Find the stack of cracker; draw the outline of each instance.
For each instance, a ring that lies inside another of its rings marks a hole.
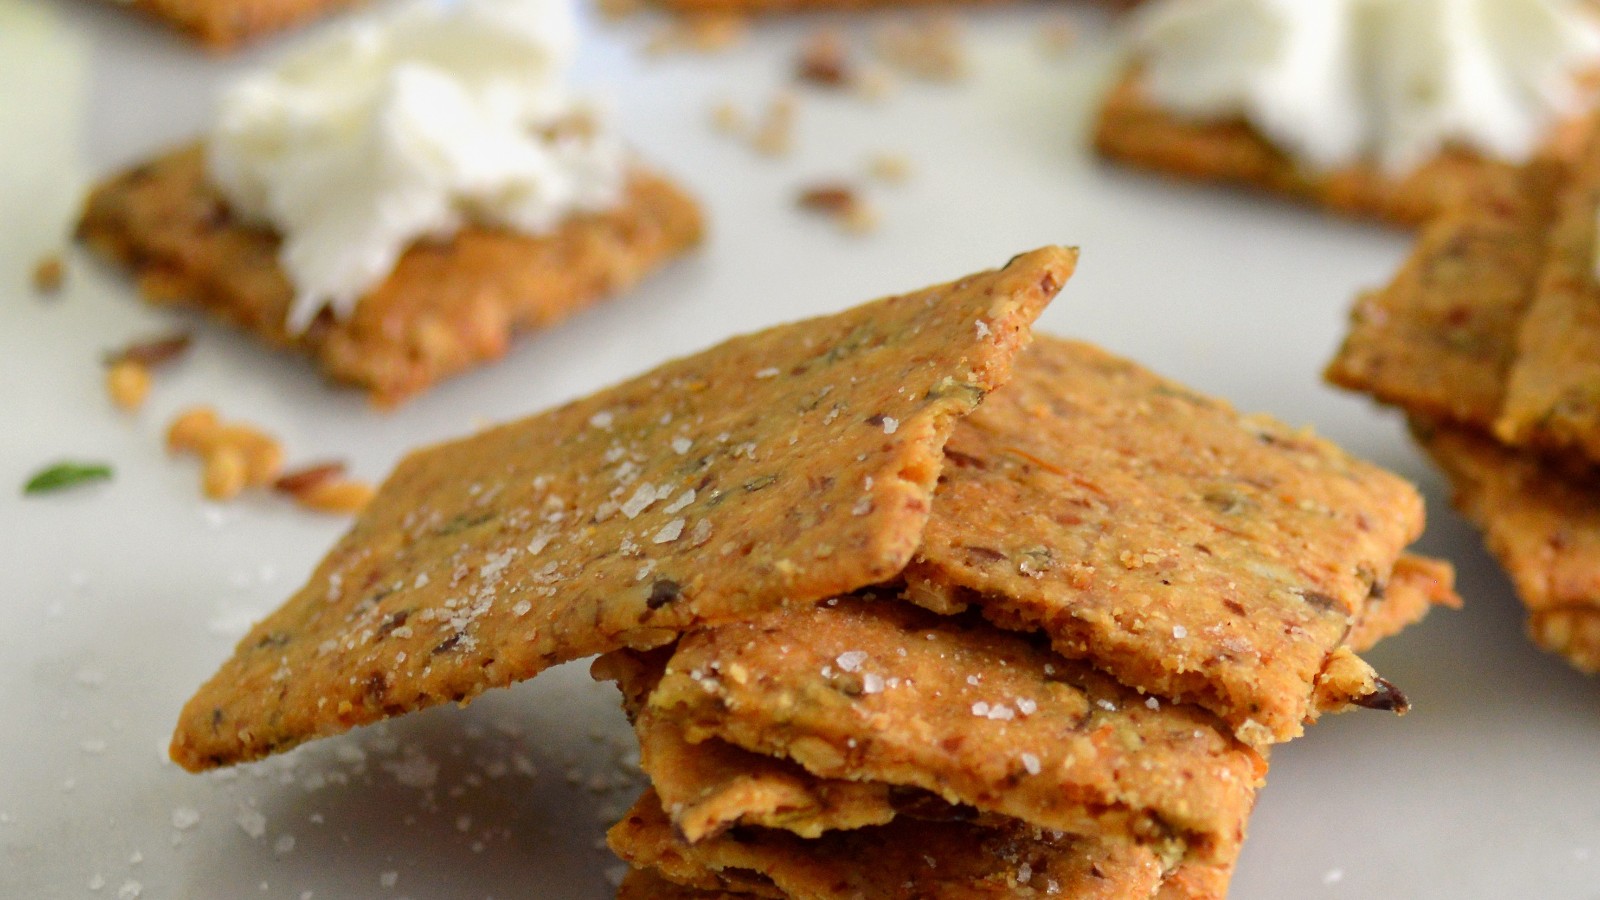
[[[1077,254],[1050,247],[953,283],[733,340],[581,401],[408,457],[298,595],[257,627],[183,712],[171,754],[191,770],[235,763],[440,701],[461,700],[596,653],[595,674],[619,683],[652,787],[610,835],[613,848],[633,866],[623,896],[892,897],[956,896],[1222,897],[1272,744],[1297,736],[1320,713],[1354,706],[1402,708],[1405,700],[1355,653],[1452,598],[1449,567],[1403,553],[1422,528],[1422,501],[1409,485],[1301,431],[1232,410],[1087,345],[1030,335],[1031,323],[1071,274]]]
[[[1427,228],[1403,269],[1387,287],[1361,298],[1352,315],[1351,332],[1327,372],[1330,380],[1404,409],[1422,445],[1450,478],[1459,508],[1481,527],[1529,611],[1532,640],[1588,672],[1600,671],[1600,420],[1600,285],[1596,279],[1596,222],[1600,204],[1600,141],[1598,136],[1575,165],[1545,162],[1502,173],[1469,194]]]

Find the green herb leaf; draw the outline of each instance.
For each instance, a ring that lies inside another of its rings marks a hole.
[[[110,466],[102,463],[86,463],[62,462],[44,469],[28,480],[22,489],[25,495],[41,494],[64,489],[91,482],[111,479],[113,473]]]

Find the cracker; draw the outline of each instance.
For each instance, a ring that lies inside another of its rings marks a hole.
[[[945,449],[947,461],[922,546],[906,574],[909,599],[947,613],[971,606],[1005,628],[1045,631],[1058,653],[1087,661],[1133,688],[1209,708],[1251,744],[1288,740],[1320,712],[1313,695],[1341,683],[1362,691],[1377,683],[1369,668],[1361,678],[1328,682],[1323,672],[1373,588],[1387,578],[1401,552],[1423,529],[1422,501],[1411,484],[1353,458],[1322,439],[1262,416],[1247,416],[1089,345],[1041,337],[1020,360],[1014,381],[959,426]],[[1327,698],[1337,708],[1364,697],[1333,693]]]
[[[1111,90],[1100,111],[1094,138],[1096,150],[1107,158],[1191,180],[1254,187],[1308,201],[1341,213],[1375,218],[1406,226],[1423,224],[1448,206],[1455,194],[1502,175],[1496,172],[1509,167],[1460,150],[1446,150],[1401,179],[1390,178],[1369,163],[1326,172],[1313,172],[1304,168],[1242,120],[1196,122],[1157,105],[1145,92],[1136,66]],[[1552,144],[1563,143],[1564,134],[1552,138]]]
[[[1356,653],[1365,652],[1383,640],[1418,622],[1435,606],[1460,608],[1461,600],[1454,590],[1454,569],[1448,562],[1406,553],[1397,562],[1386,584],[1374,590],[1346,639],[1346,645]]]
[[[359,0],[128,0],[126,5],[164,21],[214,51],[229,51],[246,42],[356,4]]]
[[[197,307],[256,336],[272,346],[310,355],[330,379],[361,387],[380,406],[391,406],[450,376],[503,356],[517,332],[548,326],[601,299],[624,290],[700,241],[703,226],[696,202],[663,177],[639,169],[632,174],[620,204],[609,212],[574,217],[553,233],[539,237],[470,225],[443,243],[419,242],[403,255],[391,276],[364,298],[344,321],[322,314],[303,334],[290,333],[284,325],[295,291],[278,263],[278,238],[271,231],[234,220],[219,193],[206,180],[203,148],[191,145],[116,176],[92,191],[79,224],[79,235],[92,249],[132,270],[147,301]]]
[[[648,791],[607,836],[612,849],[634,866],[657,869],[666,879],[704,889],[742,892],[764,897],[826,900],[867,897],[1008,898],[1059,896],[1090,900],[1152,896],[1160,885],[1163,865],[1149,850],[1067,835],[1058,836],[1023,826],[987,829],[964,823],[899,820],[889,825],[828,834],[809,841],[781,831],[746,829],[692,845],[676,837],[656,795]]]
[[[618,888],[617,900],[742,900],[756,895],[720,890],[705,890],[675,883],[667,880],[653,870],[631,868],[624,877]]]
[[[1528,631],[1537,644],[1563,656],[1584,672],[1600,672],[1600,473],[1593,469],[1576,471],[1509,448],[1465,429],[1414,422],[1414,431],[1427,452],[1444,470],[1453,485],[1457,507],[1483,530],[1488,548],[1506,570],[1529,613]]]
[[[1548,225],[1549,237],[1537,291],[1518,332],[1515,359],[1508,376],[1504,406],[1494,424],[1494,433],[1508,444],[1575,453],[1600,463],[1600,283],[1596,276],[1597,240],[1597,213],[1600,209],[1600,133],[1598,129],[1590,148],[1569,171],[1569,177],[1562,186],[1558,207]]]
[[[1101,674],[978,621],[937,616],[881,595],[857,595],[806,607],[794,606],[683,638],[649,704],[677,724],[692,743],[714,737],[764,755],[790,758],[820,778],[854,779],[919,788],[958,804],[1039,826],[1147,846],[1170,858],[1187,854],[1202,861],[1232,858],[1266,765],[1263,756],[1233,738],[1227,727],[1206,711],[1143,697]]]
[[[1533,295],[1545,257],[1550,219],[1554,216],[1563,171],[1558,165],[1540,164],[1488,178],[1424,230],[1401,271],[1386,287],[1360,297],[1351,314],[1350,332],[1325,374],[1329,381],[1434,419],[1445,419],[1486,429],[1497,418],[1505,398],[1505,382],[1516,353],[1515,336]]]
[[[944,442],[955,422],[1005,379],[1031,322],[1071,274],[1076,252],[1050,247],[1017,257],[1004,268],[820,318],[740,337],[564,407],[407,456],[303,589],[244,638],[235,654],[186,706],[173,740],[172,757],[191,770],[254,759],[307,740],[527,678],[556,663],[614,649],[662,645],[683,629],[748,616],[787,600],[804,603],[893,577],[911,556],[924,528]]]

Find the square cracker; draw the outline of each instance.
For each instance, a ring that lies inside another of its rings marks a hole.
[[[550,325],[630,285],[699,242],[703,226],[696,202],[665,178],[642,170],[633,172],[620,204],[607,212],[573,217],[554,232],[537,237],[470,225],[446,242],[418,242],[401,257],[394,272],[341,321],[323,313],[303,334],[290,333],[284,325],[295,291],[278,263],[279,238],[270,230],[234,220],[219,193],[206,180],[203,148],[191,145],[118,175],[91,191],[79,225],[79,236],[94,250],[134,271],[142,294],[152,303],[195,306],[254,334],[270,345],[312,356],[329,378],[362,387],[380,407],[397,404],[444,378],[504,356],[515,333]]]
[[[1509,167],[1460,150],[1447,150],[1400,180],[1386,176],[1373,165],[1358,165],[1327,172],[1310,172],[1273,145],[1243,120],[1195,121],[1176,114],[1155,103],[1143,88],[1137,65],[1112,88],[1100,111],[1094,138],[1095,149],[1104,157],[1188,179],[1255,187],[1309,201],[1339,212],[1377,218],[1408,226],[1423,224],[1444,209],[1456,194],[1488,179],[1504,177],[1496,172]],[[1556,148],[1571,142],[1564,129],[1551,142]]]
[[[528,678],[559,662],[620,648],[658,646],[683,629],[747,616],[786,601],[804,603],[891,578],[903,568],[920,539],[950,428],[1004,380],[1033,320],[1071,275],[1076,251],[1048,247],[1017,257],[1002,269],[736,339],[544,414],[408,455],[301,590],[243,639],[235,654],[186,706],[173,739],[172,757],[191,770],[254,759],[309,739]]]
[[[904,818],[888,825],[827,834],[811,841],[780,831],[745,829],[692,845],[676,837],[655,793],[648,791],[607,836],[612,849],[634,866],[656,870],[668,880],[704,890],[727,891],[763,897],[829,900],[868,897],[1011,898],[1057,896],[1096,900],[1154,897],[1164,875],[1160,861],[1146,849],[1068,835],[1059,835],[1019,825],[991,829],[960,822],[930,822]]]
[[[1529,632],[1536,644],[1562,655],[1583,671],[1600,673],[1600,470],[1565,467],[1539,459],[1529,452],[1513,450],[1468,429],[1416,422],[1413,428],[1424,448],[1446,473],[1454,488],[1456,506],[1483,530],[1488,547],[1508,573],[1529,614]]]
[[[922,789],[947,801],[1043,827],[1153,848],[1165,858],[1232,859],[1266,766],[1264,758],[1203,709],[1146,698],[1080,663],[1072,662],[978,620],[934,615],[886,596],[867,594],[784,608],[740,622],[685,635],[648,703],[653,711],[677,725],[690,742],[719,739],[762,755],[791,759],[819,778],[871,781]]]
[[[1422,500],[1410,484],[1307,433],[1263,416],[1247,416],[1090,345],[1041,337],[1021,358],[1013,381],[958,427],[945,448],[946,463],[922,545],[906,574],[909,599],[946,613],[973,606],[1004,628],[1044,631],[1061,655],[1084,660],[1138,690],[1206,707],[1252,744],[1288,740],[1319,712],[1318,694],[1337,707],[1362,700],[1381,684],[1358,659],[1338,672],[1357,675],[1342,699],[1327,669],[1370,593],[1387,580],[1402,550],[1423,530]]]
[[[1546,255],[1550,220],[1554,217],[1564,169],[1557,164],[1537,164],[1520,170],[1496,171],[1424,229],[1402,269],[1388,285],[1361,297],[1352,310],[1349,333],[1324,375],[1331,382],[1433,419],[1445,419],[1487,430],[1498,416],[1505,399],[1505,384],[1516,353],[1516,334],[1534,295]]]
[[[166,22],[214,51],[227,51],[254,39],[356,4],[360,0],[128,0],[127,5]]]
[[[1504,404],[1494,425],[1495,435],[1510,444],[1579,455],[1600,463],[1600,282],[1597,278],[1597,218],[1600,214],[1600,127],[1588,149],[1570,169],[1561,189],[1558,206],[1548,223],[1547,249],[1536,292],[1517,333],[1515,360],[1508,373]]]

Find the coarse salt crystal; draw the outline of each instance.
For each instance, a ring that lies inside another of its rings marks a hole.
[[[1035,754],[1029,753],[1023,753],[1020,757],[1024,769],[1031,775],[1038,775],[1042,770],[1042,766],[1039,759]]]
[[[602,411],[594,414],[589,420],[589,424],[594,427],[604,429],[609,429],[612,425],[614,421],[614,413],[607,411]]]
[[[877,694],[883,692],[886,684],[883,677],[875,673],[865,673],[863,676],[863,685],[862,689],[865,694]]]
[[[1160,706],[1159,700],[1155,697],[1151,695],[1145,702],[1146,707],[1152,710],[1158,710]]]
[[[274,853],[279,856],[286,855],[292,852],[296,844],[296,839],[294,835],[290,834],[285,834],[278,837],[274,845]]]
[[[757,371],[754,378],[761,379],[765,379],[775,377],[779,374],[780,370],[775,367],[768,367]]]
[[[976,334],[979,339],[985,338],[989,336],[991,331],[987,323],[980,319],[975,322]]]
[[[1116,711],[1117,708],[1114,702],[1106,699],[1101,699],[1096,701],[1096,705],[1102,709],[1108,711]]]
[[[1024,715],[1031,715],[1037,711],[1037,703],[1031,699],[1027,698],[1016,698],[1016,707],[1019,712]]]
[[[688,453],[692,446],[692,441],[688,438],[679,436],[672,439],[671,444],[673,451],[679,455],[683,455]]]
[[[260,811],[248,808],[243,808],[237,813],[235,820],[238,826],[251,838],[258,839],[266,832],[266,818]]]
[[[696,497],[696,490],[693,488],[688,488],[680,496],[665,507],[663,511],[669,514],[675,513],[683,509],[692,503]]]
[[[856,672],[860,670],[861,666],[866,660],[868,656],[866,652],[857,650],[842,653],[836,658],[836,662],[843,671],[850,672]]]
[[[981,717],[988,717],[990,709],[987,702],[979,701],[972,704],[971,711],[974,716]]]
[[[681,535],[686,521],[682,518],[675,518],[661,527],[652,538],[653,543],[660,544],[674,541]]]
[[[894,418],[885,416],[883,419],[883,430],[885,434],[890,435],[894,434],[898,428],[899,424],[898,420]]]
[[[512,611],[515,616],[521,617],[527,614],[531,609],[532,605],[530,601],[525,599],[519,601],[512,607]]]
[[[1182,639],[1186,638],[1188,633],[1186,628],[1181,625],[1175,625],[1172,630],[1172,634],[1175,639]]]
[[[661,497],[654,486],[647,482],[640,485],[629,499],[623,503],[620,509],[628,519],[632,520]]]

